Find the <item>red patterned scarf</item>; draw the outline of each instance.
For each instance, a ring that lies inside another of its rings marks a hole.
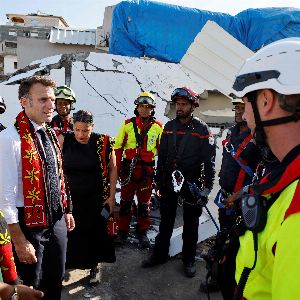
[[[109,170],[108,165],[111,158],[112,153],[113,149],[113,142],[108,135],[100,134],[99,139],[97,142],[97,152],[100,163],[100,168],[102,177],[103,195],[103,199],[104,201],[108,198],[110,194],[109,181]]]
[[[21,146],[22,176],[24,201],[24,214],[25,224],[29,227],[45,227],[49,225],[50,213],[49,207],[51,207],[49,195],[48,185],[45,179],[46,169],[44,155],[39,140],[32,124],[24,112],[20,112],[17,116],[15,126],[20,136]],[[59,178],[61,185],[61,193],[63,206],[67,207],[67,196],[65,192],[65,186],[62,168],[62,162],[60,149],[55,135],[47,125],[46,127],[46,133],[51,140],[55,148],[58,165]]]
[[[114,146],[114,140],[109,137],[108,135],[100,134],[99,138],[97,141],[97,153],[99,158],[101,174],[102,175],[103,197],[103,203],[110,195],[109,172],[109,164],[112,154]],[[108,234],[111,236],[116,236],[118,232],[118,230],[117,223],[115,217],[115,213],[111,214],[107,220],[107,224]]]

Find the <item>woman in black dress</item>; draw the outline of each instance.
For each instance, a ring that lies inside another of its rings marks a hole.
[[[98,262],[116,262],[113,238],[108,235],[107,226],[107,221],[101,214],[103,207],[106,206],[110,213],[113,211],[115,200],[115,190],[117,178],[117,173],[115,156],[113,148],[113,143],[109,136],[92,132],[93,128],[93,117],[91,113],[86,111],[81,110],[73,115],[74,133],[68,133],[64,136],[59,136],[59,139],[63,153],[63,166],[68,182],[71,194],[73,206],[73,214],[76,225],[75,229],[69,233],[68,240],[67,257],[66,268],[91,269],[89,283],[92,285],[99,283],[99,273]]]

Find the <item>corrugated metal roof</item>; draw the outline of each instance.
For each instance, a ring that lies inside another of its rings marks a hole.
[[[51,30],[49,42],[51,43],[68,44],[89,45],[95,45],[96,43],[96,29],[82,29],[59,27],[52,27]]]

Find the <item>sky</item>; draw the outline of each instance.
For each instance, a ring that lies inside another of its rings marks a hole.
[[[102,25],[105,7],[117,4],[121,0],[37,0],[31,0],[27,1],[21,0],[0,0],[0,25],[6,24],[6,14],[9,13],[24,14],[41,12],[49,14],[63,17],[69,25],[70,27],[95,29],[97,27]],[[291,7],[300,8],[300,0],[204,0],[165,0],[160,2],[166,3],[216,12],[228,13],[234,15],[245,9],[251,8],[274,7]]]

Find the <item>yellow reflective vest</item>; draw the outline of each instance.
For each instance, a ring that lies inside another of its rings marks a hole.
[[[142,142],[141,147],[139,150],[139,155],[141,160],[149,163],[153,162],[159,146],[160,139],[163,129],[163,127],[161,123],[155,120],[153,120],[144,126],[141,121],[140,117],[136,117],[135,120],[139,134],[142,135],[142,132],[150,126],[148,131]],[[132,119],[127,119],[122,123],[115,141],[115,150],[117,161],[117,166],[119,166],[123,156],[124,159],[133,159],[138,151],[136,136]]]
[[[300,224],[300,183],[298,178],[300,177],[300,154],[288,166],[285,170],[278,183],[263,194],[268,195],[281,191],[279,196],[268,211],[266,225],[262,232],[258,233],[258,247],[256,267],[251,272],[245,287],[244,293],[244,297],[249,300],[287,300],[300,299],[300,238],[299,234]],[[248,230],[244,235],[240,237],[240,248],[237,255],[236,262],[236,282],[238,283],[244,267],[252,268],[254,261],[254,249],[253,234]]]

